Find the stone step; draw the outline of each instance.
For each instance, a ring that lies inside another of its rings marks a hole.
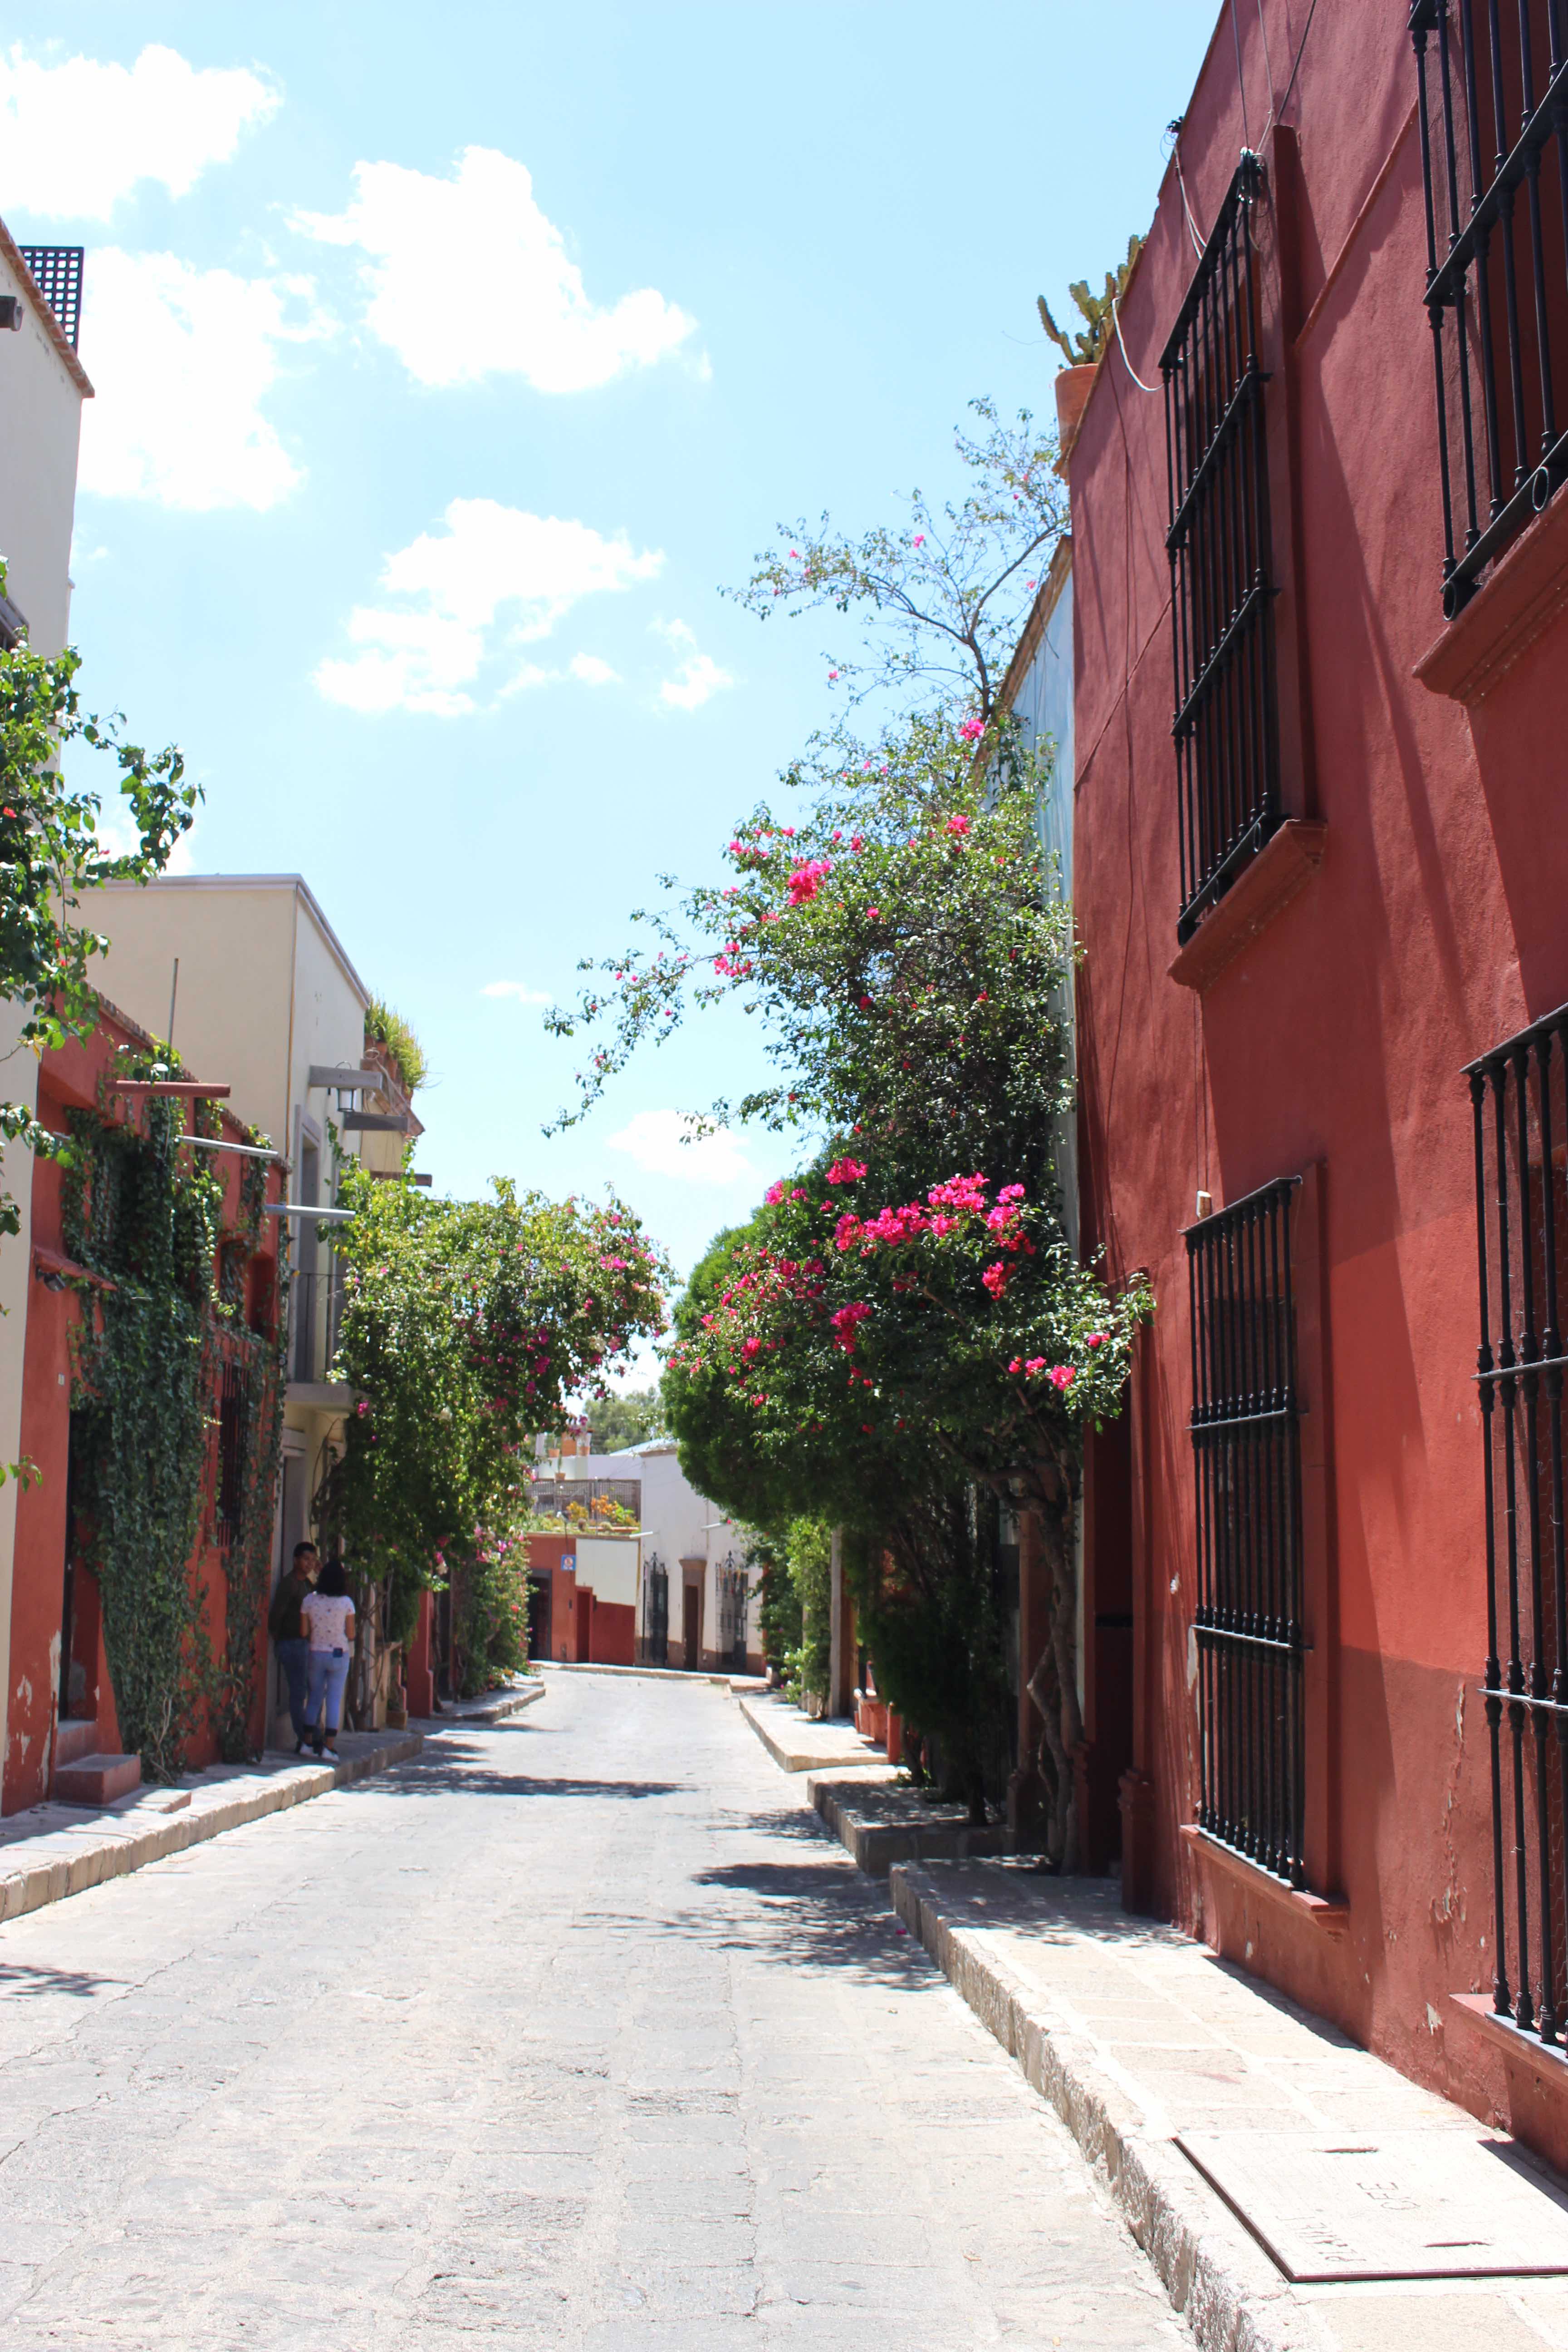
[[[140,1756],[89,1754],[57,1770],[54,1777],[53,1801],[70,1805],[105,1806],[132,1792],[141,1783]]]
[[[74,1764],[83,1758],[99,1752],[99,1732],[96,1719],[63,1717],[57,1724],[55,1753],[55,1766],[57,1772],[64,1766]]]

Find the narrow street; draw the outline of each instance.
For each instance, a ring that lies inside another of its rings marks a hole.
[[[1150,2347],[1189,2341],[1121,2224],[1101,2205],[1074,2145],[764,1755],[726,1694],[710,1685],[558,1675],[532,1713],[489,1732],[450,1733],[388,1776],[276,1816],[0,1928],[0,2342],[7,2347],[470,2346],[806,2346]]]

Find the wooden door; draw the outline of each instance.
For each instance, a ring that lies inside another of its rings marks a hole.
[[[697,1671],[700,1663],[700,1635],[701,1591],[700,1585],[689,1582],[683,1587],[683,1607],[684,1667],[689,1671]]]

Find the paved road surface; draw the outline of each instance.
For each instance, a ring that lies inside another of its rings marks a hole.
[[[310,2347],[310,2352],[472,2352],[476,2345],[618,2352],[618,2347],[1165,2347],[1188,2343],[1131,2240],[1096,2197],[1072,2142],[809,1814],[719,1689],[620,1677],[552,1676],[546,1699],[515,1724],[457,1734],[383,1779],[270,1818],[0,1929],[0,2344],[7,2347]]]

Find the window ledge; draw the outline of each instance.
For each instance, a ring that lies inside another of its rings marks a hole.
[[[1343,1933],[1349,1925],[1350,1906],[1345,1897],[1325,1897],[1292,1888],[1214,1839],[1194,1823],[1181,1824],[1178,1834],[1194,1850],[1200,1862],[1243,1893],[1261,1899],[1282,1915],[1306,1920],[1333,1937]]]
[[[1497,562],[1484,585],[1415,666],[1415,677],[1430,690],[1468,705],[1483,701],[1568,604],[1568,496],[1560,491]]]
[[[1509,2056],[1548,2070],[1550,2077],[1568,2088],[1568,2050],[1543,2043],[1536,2033],[1525,2032],[1510,2019],[1498,2013],[1489,1994],[1449,1994],[1447,2004],[1455,2021],[1505,2052]]]
[[[1169,977],[1178,984],[1204,993],[1231,962],[1294,898],[1321,866],[1325,853],[1328,827],[1321,820],[1289,819],[1283,823],[1206,916],[1169,968]]]

